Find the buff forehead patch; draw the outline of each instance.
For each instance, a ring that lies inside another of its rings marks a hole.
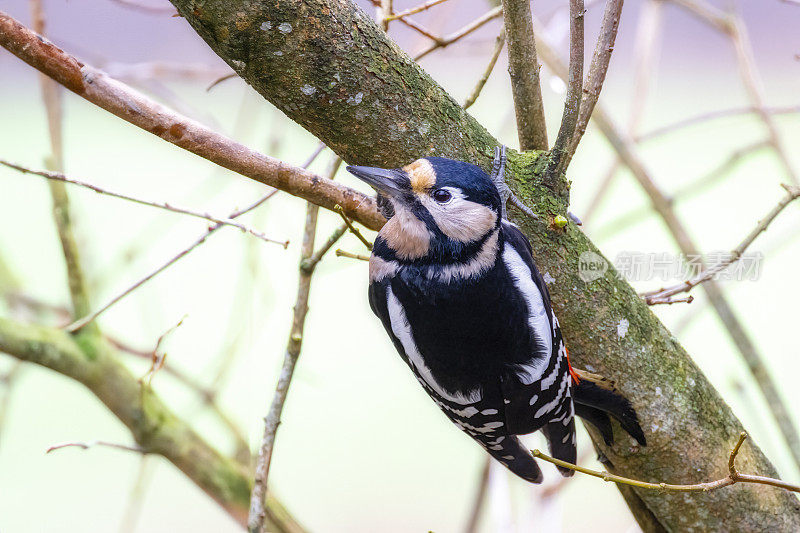
[[[417,193],[423,193],[428,191],[435,185],[436,179],[436,174],[430,162],[425,159],[419,159],[402,168],[405,171],[409,178],[412,189]]]

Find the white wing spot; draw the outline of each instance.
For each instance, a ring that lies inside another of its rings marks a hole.
[[[532,405],[534,405],[538,400],[538,395],[533,395],[533,396],[530,400],[529,404]]]
[[[486,409],[480,412],[483,415],[491,415],[498,414],[498,410],[496,409]]]

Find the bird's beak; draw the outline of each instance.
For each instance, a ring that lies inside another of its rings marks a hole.
[[[403,181],[407,181],[407,179],[399,170],[389,170],[375,167],[357,166],[346,166],[347,170],[352,174],[369,185],[379,193],[389,197],[396,197],[401,195],[404,191]]]

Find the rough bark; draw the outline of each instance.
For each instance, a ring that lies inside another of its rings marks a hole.
[[[224,1],[172,0],[173,4],[206,42],[264,97],[352,163],[394,167],[426,155],[440,155],[470,161],[488,169],[496,141],[362,12],[347,0]],[[509,155],[510,188],[542,217],[538,222],[511,213],[532,241],[540,269],[555,280],[549,286],[575,363],[614,379],[636,407],[649,442],[643,449],[622,435],[612,448],[593,437],[617,474],[648,480],[678,483],[706,481],[727,475],[727,455],[743,427],[681,346],[624,280],[620,280],[611,267],[601,279],[586,284],[578,275],[579,256],[585,251],[599,252],[579,229],[571,224],[559,231],[550,224],[554,216],[566,213],[569,186],[563,178],[548,188],[541,179],[547,159],[534,152]],[[796,496],[770,487],[737,485],[705,494],[672,494],[636,490],[636,494],[659,526],[667,530],[800,530],[800,507]],[[737,460],[742,471],[776,476],[774,468],[755,445],[747,443]],[[619,325],[627,319],[627,332]]]

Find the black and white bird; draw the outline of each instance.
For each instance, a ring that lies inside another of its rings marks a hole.
[[[504,203],[493,179],[474,164],[430,156],[395,170],[350,165],[347,170],[377,190],[379,207],[388,220],[377,236],[369,263],[369,299],[372,310],[379,317],[396,348],[426,391],[452,422],[478,442],[493,457],[523,479],[536,483],[543,479],[539,466],[517,437],[542,429],[554,457],[574,464],[576,460],[575,414],[596,426],[608,444],[613,439],[609,414],[643,446],[646,441],[630,403],[616,392],[574,377],[546,285],[535,265],[530,244],[518,228],[503,217]],[[573,473],[568,469],[560,469],[565,477]],[[498,184],[504,185],[500,171]]]

